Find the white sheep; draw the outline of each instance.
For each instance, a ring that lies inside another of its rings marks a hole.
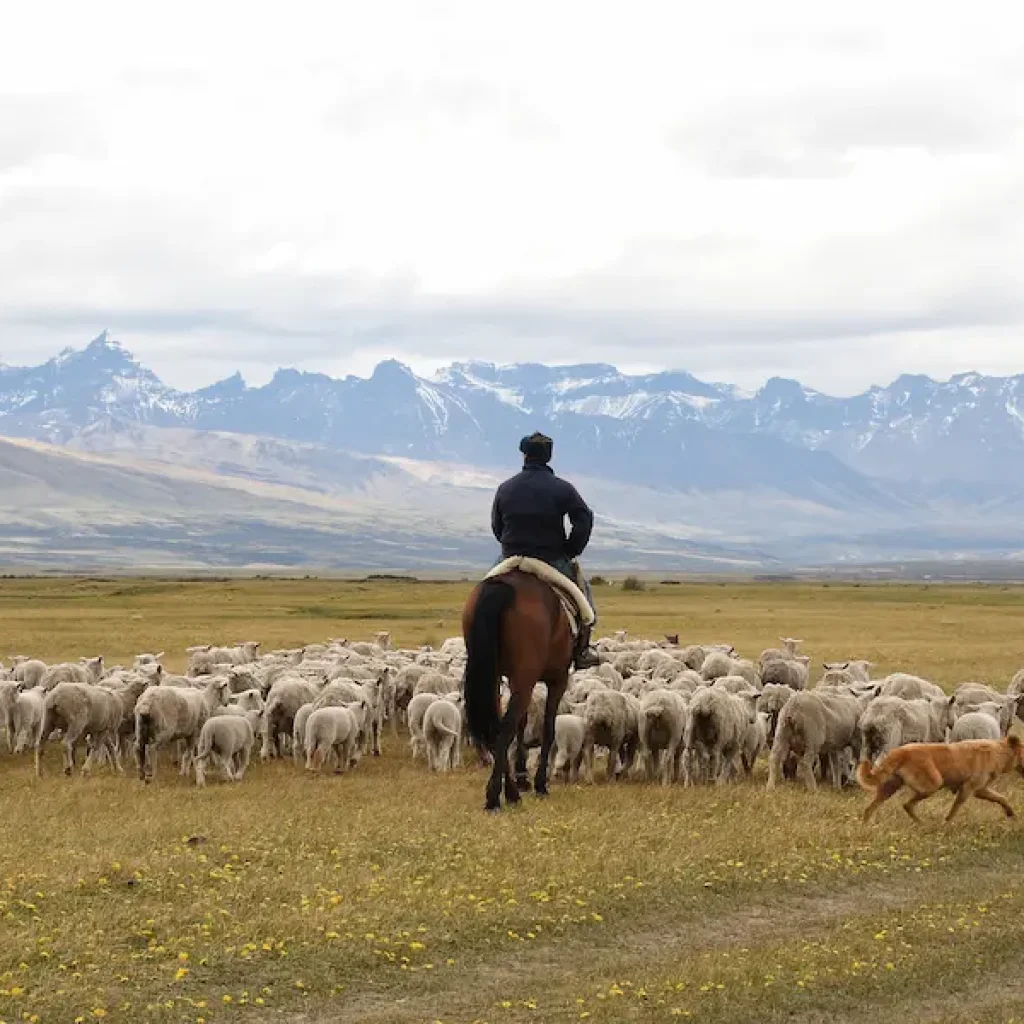
[[[944,697],[945,693],[939,686],[925,679],[904,673],[894,673],[882,680],[880,695],[900,697],[908,700],[932,697]]]
[[[762,663],[761,680],[764,686],[772,684],[786,686],[794,690],[802,690],[807,688],[809,680],[809,657],[797,657],[795,658],[776,658]]]
[[[188,774],[193,753],[203,726],[216,707],[227,703],[230,696],[230,685],[225,678],[213,678],[203,690],[163,686],[152,686],[145,690],[136,703],[135,712],[136,753],[140,779],[148,783],[156,776],[159,747],[176,740],[183,743],[180,774]]]
[[[45,708],[45,700],[46,692],[40,686],[21,690],[16,696],[12,716],[14,731],[14,753],[19,755],[35,744],[37,733],[42,724]]]
[[[768,715],[762,712],[756,712],[754,716],[748,723],[741,747],[741,762],[748,778],[752,777],[754,767],[758,758],[767,746],[768,726]]]
[[[22,684],[13,680],[2,680],[0,684],[0,717],[5,733],[8,750],[13,752],[16,732],[14,720],[14,710],[17,697],[22,688]]]
[[[320,771],[332,753],[336,761],[335,773],[341,774],[359,762],[359,737],[362,726],[356,713],[349,706],[326,706],[313,711],[307,720],[305,746],[306,750],[306,767],[308,771]]]
[[[607,781],[614,781],[632,765],[639,739],[639,702],[630,695],[611,690],[597,690],[588,695],[583,714],[585,725],[584,756],[585,773],[588,782],[594,782],[594,754],[596,745],[608,748]]]
[[[738,773],[738,763],[746,736],[748,726],[755,716],[756,691],[738,695],[718,686],[701,687],[694,693],[688,708],[685,741],[685,777],[687,784],[691,785],[699,781],[714,781],[720,784]]]
[[[72,682],[84,684],[96,683],[103,676],[103,656],[99,657],[77,663],[62,663],[51,666],[46,669],[38,685],[47,692],[53,689],[62,682]]]
[[[423,720],[423,736],[426,748],[428,768],[436,772],[444,772],[458,767],[460,760],[460,750],[462,723],[461,711],[455,704],[445,698],[440,698],[429,705],[426,709]]]
[[[927,701],[922,699],[907,701],[902,698],[880,696],[870,702],[861,716],[858,727],[860,731],[860,757],[874,763],[891,750],[908,743],[921,743],[933,741],[935,731],[932,720],[932,711]],[[944,729],[942,736],[936,739],[940,742],[945,740]]]
[[[41,775],[42,752],[44,744],[51,733],[60,729],[64,751],[64,773],[69,776],[74,769],[76,748],[80,741],[88,737],[89,751],[82,769],[83,774],[87,772],[101,749],[105,751],[118,771],[122,771],[118,735],[123,709],[119,696],[108,689],[87,684],[63,682],[56,685],[45,697],[43,718],[38,727],[35,739],[35,766],[37,776]]]
[[[426,755],[426,746],[423,731],[423,722],[426,711],[434,702],[441,699],[440,695],[431,692],[414,695],[408,705],[407,718],[412,756],[414,761],[421,755]]]
[[[305,759],[306,755],[305,738],[308,719],[315,707],[311,702],[301,706],[296,712],[293,720],[292,743],[292,752],[293,760],[296,766],[301,766]]]
[[[567,784],[578,782],[584,752],[585,723],[580,714],[557,714],[555,721],[555,734],[553,760],[553,773],[556,777],[561,774]]]
[[[194,761],[196,784],[200,787],[205,786],[207,766],[211,760],[219,764],[225,781],[241,781],[248,766],[255,737],[254,722],[259,716],[258,712],[251,710],[240,715],[214,715],[203,724],[196,748]]]
[[[645,694],[640,700],[639,733],[639,749],[649,783],[659,777],[664,786],[676,781],[680,776],[684,752],[687,705],[685,698],[675,691],[660,689]]]
[[[16,681],[22,683],[25,689],[35,688],[40,685],[48,667],[45,662],[37,659],[16,659],[12,678]]]
[[[966,712],[958,717],[953,726],[950,736],[950,742],[956,743],[971,740],[1000,740],[1003,735],[1001,719],[1003,706],[994,702],[988,702],[977,706],[974,710]]]
[[[785,767],[791,756],[796,759],[796,774],[810,790],[816,789],[815,768],[823,757],[831,766],[833,784],[839,789],[842,784],[839,765],[845,751],[852,747],[856,756],[859,751],[858,721],[868,698],[859,698],[841,690],[820,689],[811,691],[798,691],[787,702],[780,714],[771,751],[768,788],[773,788],[784,774]]]
[[[278,678],[273,684],[268,694],[262,722],[262,743],[260,756],[264,761],[274,756],[284,756],[284,739],[291,737],[295,715],[304,704],[311,703],[318,697],[318,686],[298,675],[286,675]]]

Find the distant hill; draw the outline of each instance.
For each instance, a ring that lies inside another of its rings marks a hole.
[[[453,364],[428,381],[395,361],[382,362],[367,379],[281,370],[263,387],[249,387],[239,375],[190,393],[171,389],[105,332],[81,350],[68,350],[36,368],[0,367],[0,434],[34,444],[4,444],[0,461],[0,539],[9,561],[55,555],[58,550],[17,531],[65,531],[62,550],[95,550],[116,561],[186,559],[191,564],[318,564],[398,567],[446,563],[482,565],[494,554],[486,515],[493,485],[515,467],[517,438],[537,428],[555,436],[558,469],[579,483],[601,518],[592,555],[607,565],[785,565],[908,558],[991,557],[1024,549],[1018,524],[1024,505],[1024,379],[964,374],[944,383],[910,376],[851,398],[832,398],[789,380],[775,379],[753,394],[677,372],[630,376],[602,363],[572,366]]]

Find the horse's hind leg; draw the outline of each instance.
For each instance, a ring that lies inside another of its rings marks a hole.
[[[519,794],[509,768],[509,747],[514,736],[519,715],[519,702],[517,696],[513,693],[505,713],[501,721],[498,736],[492,751],[493,766],[486,792],[485,810],[492,811],[499,809],[503,780],[504,782],[506,800],[511,803],[519,801]]]
[[[558,684],[548,684],[548,692],[546,701],[541,748],[535,779],[535,791],[540,796],[546,796],[548,792],[548,770],[551,748],[554,741],[555,729],[555,721],[558,706],[562,698],[568,681],[567,677]]]

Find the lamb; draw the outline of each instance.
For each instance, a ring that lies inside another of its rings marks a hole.
[[[685,737],[686,759],[686,784],[691,785],[699,781],[715,781],[720,784],[736,773],[737,764],[748,727],[755,715],[756,694],[737,695],[717,685],[702,688],[693,695],[689,705]]]
[[[284,756],[283,739],[290,736],[293,728],[295,715],[304,704],[311,703],[318,697],[318,689],[313,683],[296,675],[289,675],[278,678],[269,691],[262,724],[262,743],[260,755],[264,761],[274,756]]]
[[[587,780],[592,783],[594,768],[594,748],[598,745],[608,748],[607,781],[613,781],[632,764],[639,735],[638,702],[628,695],[611,690],[600,690],[590,693],[584,708],[585,735],[583,756]]]
[[[1005,695],[984,684],[972,682],[966,682],[958,686],[954,692],[952,701],[957,711],[962,713],[975,709],[978,705],[989,702],[1006,703],[1015,703],[1015,697],[1011,696],[1008,700]]]
[[[577,782],[584,754],[585,724],[584,720],[579,714],[557,714],[555,721],[555,731],[553,773],[556,777],[560,774],[564,777],[566,784]]]
[[[251,710],[240,715],[219,715],[210,717],[203,725],[196,748],[194,761],[196,785],[200,787],[205,786],[207,766],[211,759],[219,763],[224,781],[241,781],[248,766],[255,737],[254,721],[259,719],[258,712]]]
[[[853,747],[856,761],[859,744],[857,725],[867,697],[860,698],[838,690],[797,691],[788,701],[780,714],[770,758],[768,788],[772,790],[778,782],[791,755],[797,758],[796,775],[812,790],[816,788],[815,766],[823,756],[831,763],[833,784],[840,789],[842,784],[839,768],[839,759],[849,747]]]
[[[302,764],[306,756],[305,737],[308,719],[314,709],[312,701],[299,708],[293,720],[292,743],[292,753],[294,762],[297,767]]]
[[[230,685],[225,678],[214,678],[201,690],[162,686],[150,687],[139,697],[135,710],[136,753],[138,761],[140,779],[147,783],[155,779],[159,747],[175,740],[183,741],[184,745],[181,761],[181,774],[188,774],[192,754],[203,726],[216,707],[227,703],[230,695]]]
[[[43,718],[38,727],[35,739],[35,767],[37,777],[41,775],[43,745],[51,733],[59,729],[63,735],[62,742],[64,749],[64,774],[69,775],[73,772],[77,745],[86,736],[89,741],[89,751],[82,769],[83,774],[87,773],[100,750],[104,750],[118,770],[122,771],[119,747],[118,731],[122,715],[122,704],[118,695],[107,689],[86,684],[64,682],[56,685],[45,697]]]
[[[307,721],[305,742],[306,752],[306,770],[319,771],[333,752],[336,761],[335,773],[341,774],[358,763],[359,755],[359,737],[362,726],[356,713],[349,706],[326,706],[313,711]]]
[[[764,712],[757,712],[752,720],[748,723],[741,750],[741,761],[748,778],[752,777],[754,767],[758,758],[767,745],[768,717]]]
[[[378,681],[358,683],[351,680],[338,679],[329,683],[314,701],[314,711],[323,707],[346,705],[362,701],[366,704],[367,713],[363,724],[364,732],[361,737],[364,754],[372,747],[374,757],[380,754],[379,739],[382,722],[381,687]]]
[[[973,710],[962,714],[954,723],[950,736],[950,742],[960,742],[979,739],[1000,740],[1004,735],[1002,719],[1005,705],[988,702],[978,706]]]
[[[423,722],[425,714],[430,705],[442,698],[438,695],[433,693],[422,693],[414,696],[410,702],[407,711],[407,719],[410,737],[410,745],[412,753],[412,759],[416,760],[420,754],[426,755],[427,750],[423,730]]]
[[[392,646],[392,637],[390,632],[386,631],[378,631],[375,635],[375,641],[377,645],[381,650],[386,651],[390,650]]]
[[[423,736],[426,748],[428,768],[436,772],[444,772],[458,767],[460,760],[460,749],[462,725],[461,711],[455,704],[445,698],[441,698],[428,705],[423,720]]]
[[[41,684],[43,677],[47,670],[47,664],[37,659],[24,659],[17,661],[13,669],[13,680],[22,683],[25,689],[35,688]]]
[[[641,698],[639,722],[639,746],[649,783],[658,777],[664,786],[679,779],[682,765],[687,714],[686,699],[676,692],[662,689],[649,692]]]
[[[45,692],[40,686],[20,691],[15,698],[12,718],[14,729],[14,754],[20,754],[27,750],[30,745],[34,745],[37,733],[41,726],[45,710]]]
[[[947,705],[954,731],[956,723],[971,713],[980,712],[994,718],[1000,728],[1000,739],[1008,734],[1018,710],[1019,703],[1024,698],[1010,697],[998,694],[998,699],[961,705],[955,703],[956,696],[950,699]]]

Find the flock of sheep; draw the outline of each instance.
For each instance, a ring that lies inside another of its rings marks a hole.
[[[0,712],[9,750],[33,753],[39,774],[48,744],[61,743],[66,774],[73,771],[79,746],[87,747],[83,773],[105,762],[122,771],[124,758],[133,756],[141,779],[154,779],[160,749],[174,749],[181,771],[203,786],[210,767],[219,768],[225,780],[241,780],[257,742],[262,759],[290,757],[313,772],[331,765],[342,774],[367,753],[379,754],[385,723],[407,725],[413,759],[424,757],[431,771],[446,771],[459,765],[465,740],[461,688],[466,652],[461,638],[446,639],[440,649],[392,650],[390,634],[380,632],[373,643],[338,640],[260,655],[258,643],[190,648],[187,675],[173,675],[162,666],[162,654],[139,654],[131,668],[107,668],[102,657],[52,665],[22,656],[0,672]],[[1003,737],[1017,716],[1024,719],[1024,669],[1015,675],[1005,694],[979,683],[963,683],[951,696],[928,680],[902,673],[872,680],[869,661],[828,662],[812,687],[809,658],[798,653],[801,641],[787,638],[754,661],[740,658],[730,645],[679,645],[676,636],[661,642],[631,640],[622,632],[597,642],[601,665],[573,675],[557,716],[553,773],[568,782],[593,781],[596,749],[606,749],[608,780],[636,771],[663,784],[721,782],[750,775],[759,756],[769,752],[768,787],[794,777],[813,789],[820,779],[839,787],[850,784],[859,758],[875,760],[900,744]],[[524,740],[527,747],[540,746],[547,692],[539,683],[529,707]]]

